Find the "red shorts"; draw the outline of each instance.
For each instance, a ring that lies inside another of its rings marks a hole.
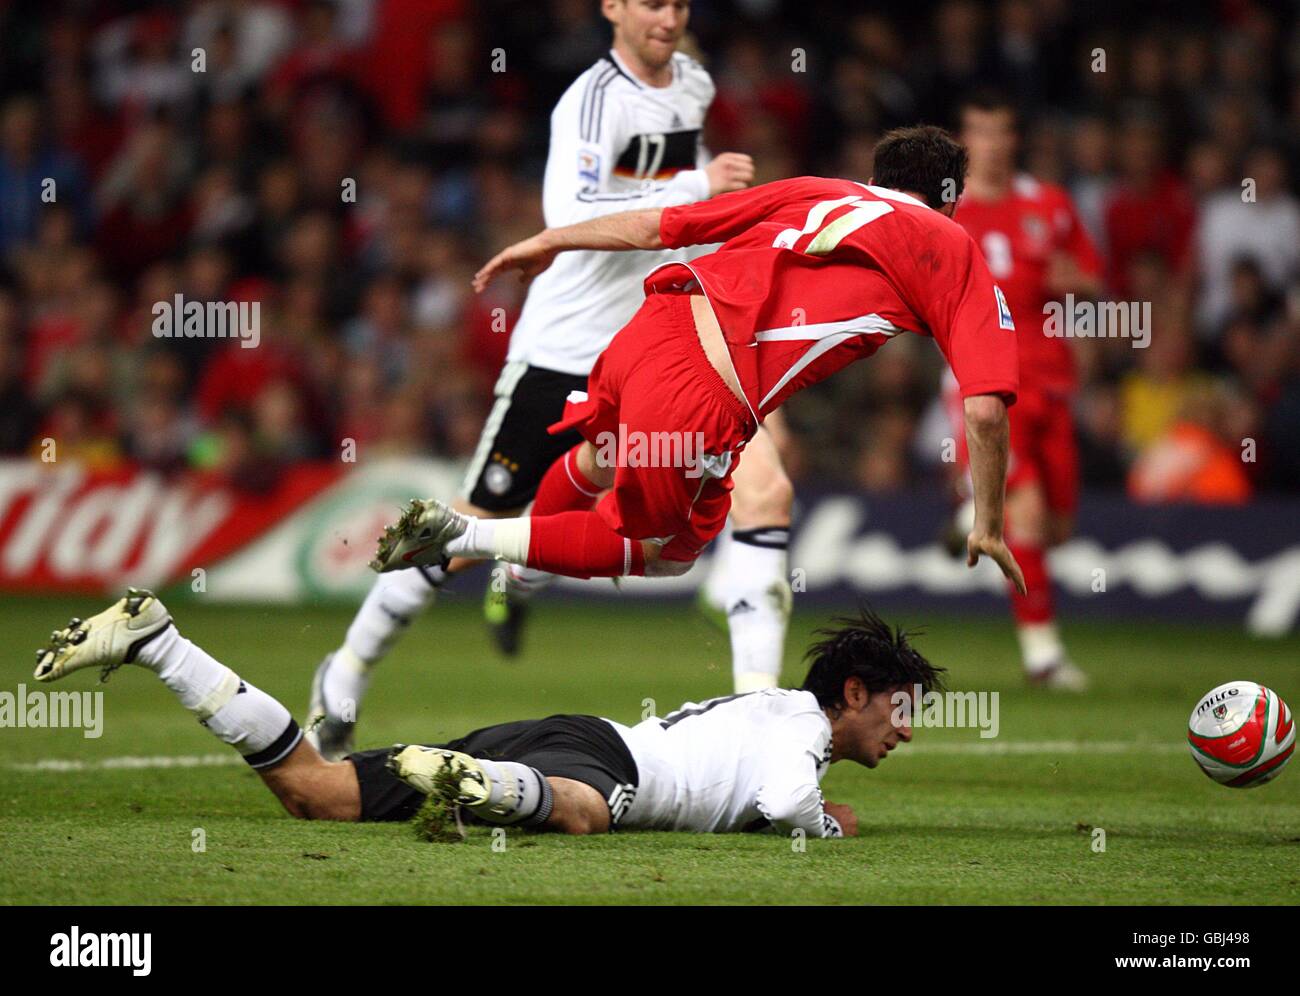
[[[1077,508],[1079,488],[1079,461],[1070,398],[1065,395],[1024,389],[1023,385],[1016,402],[1009,410],[1010,435],[1007,492],[1023,485],[1036,484],[1042,488],[1049,510],[1065,515],[1073,515]],[[964,477],[969,465],[960,395],[950,384],[944,393],[957,442],[957,464]]]
[[[651,294],[595,362],[584,398],[577,392],[570,396],[563,418],[548,429],[554,434],[573,428],[597,448],[598,463],[615,467],[615,484],[595,509],[610,527],[626,538],[663,540],[663,559],[692,562],[723,528],[730,506],[731,479],[743,448],[757,429],[751,414],[708,361],[698,338],[687,294]]]

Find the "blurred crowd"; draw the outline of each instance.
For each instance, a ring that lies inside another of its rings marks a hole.
[[[468,276],[497,248],[538,229],[549,110],[564,88],[609,45],[596,0],[198,0],[170,3],[0,0],[0,454],[39,453],[43,438],[96,468],[132,463],[226,474],[242,487],[267,487],[292,460],[337,458],[346,439],[362,460],[388,454],[468,455],[474,448],[521,296],[510,280],[475,299]],[[1127,339],[1076,340],[1083,385],[1077,402],[1085,484],[1126,488],[1140,497],[1240,501],[1262,491],[1300,491],[1300,35],[1292,3],[1032,0],[848,3],[837,0],[693,0],[692,41],[719,87],[705,138],[710,149],[752,153],[760,182],[803,173],[869,178],[873,143],[886,128],[923,120],[949,124],[959,95],[995,83],[1016,97],[1023,113],[1025,169],[1068,188],[1107,261],[1108,297],[1152,303],[1149,348]],[[906,337],[790,403],[792,475],[889,492],[941,479],[948,425],[936,400],[940,360],[931,342]],[[255,350],[227,340],[155,338],[153,306],[180,293],[188,301],[261,301],[261,341]]]

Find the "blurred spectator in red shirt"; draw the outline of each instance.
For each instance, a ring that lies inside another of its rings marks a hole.
[[[1127,299],[1131,293],[1128,275],[1131,262],[1141,253],[1154,252],[1161,256],[1177,279],[1186,279],[1189,270],[1195,209],[1185,184],[1165,166],[1160,127],[1149,120],[1132,119],[1121,128],[1118,146],[1119,179],[1107,202],[1104,214],[1109,266],[1109,284],[1116,297]]]

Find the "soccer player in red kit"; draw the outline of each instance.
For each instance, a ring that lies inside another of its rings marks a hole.
[[[1013,106],[998,94],[983,94],[962,103],[961,138],[970,158],[966,187],[954,217],[981,249],[993,277],[1004,291],[1018,331],[1021,391],[1010,415],[1010,447],[1006,507],[1006,540],[1023,570],[1028,592],[1011,591],[1011,602],[1026,672],[1031,683],[1080,692],[1086,687],[1086,676],[1069,660],[1056,627],[1053,594],[1046,564],[1046,551],[1070,536],[1078,499],[1078,460],[1071,406],[1077,379],[1071,341],[1044,333],[1047,304],[1070,293],[1081,299],[1095,297],[1100,290],[1101,261],[1065,190],[1016,172],[1016,113]],[[955,425],[958,417],[955,385],[948,385]],[[959,445],[959,465],[964,466],[964,449]]]
[[[646,302],[598,358],[585,392],[575,392],[553,433],[576,428],[585,440],[556,462],[544,477],[529,517],[490,520],[461,515],[435,501],[414,501],[383,537],[373,567],[382,571],[459,556],[491,557],[573,577],[682,575],[723,526],[730,501],[731,475],[761,421],[797,391],[872,353],[904,331],[933,337],[954,372],[962,397],[977,517],[967,541],[969,564],[987,554],[1018,587],[1022,576],[1002,537],[1009,406],[1017,396],[1017,339],[1009,309],[971,237],[949,219],[966,173],[966,151],[941,129],[927,126],[892,131],[877,145],[873,184],[809,176],[776,182],[690,205],[626,212],[543,232],[501,252],[474,277],[479,291],[500,272],[516,268],[526,280],[543,271],[561,251],[651,249],[723,242],[717,251],[689,262],[667,262],[646,276]]]

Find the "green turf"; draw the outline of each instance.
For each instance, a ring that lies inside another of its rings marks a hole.
[[[240,767],[32,772],[19,766],[41,760],[226,753],[149,674],[125,667],[104,687],[105,734],[89,741],[77,730],[0,729],[0,901],[11,903],[919,903],[1294,903],[1300,895],[1300,771],[1289,771],[1262,789],[1233,792],[1210,783],[1178,745],[1195,698],[1223,680],[1262,680],[1300,704],[1300,639],[1258,642],[1229,627],[1082,624],[1066,628],[1071,649],[1096,679],[1095,692],[1079,699],[1031,693],[1021,685],[1010,627],[1004,620],[934,620],[903,613],[898,620],[929,629],[918,645],[935,661],[950,667],[954,687],[1001,692],[1001,745],[1048,741],[1149,742],[1157,747],[1108,753],[983,754],[974,730],[922,730],[876,771],[838,763],[825,781],[828,798],[854,805],[863,831],[856,840],[810,841],[802,854],[779,836],[630,833],[570,839],[511,831],[500,850],[484,829],[460,844],[424,844],[405,824],[343,825],[297,822],[286,816],[255,775]],[[476,597],[448,598],[416,626],[379,673],[363,715],[362,745],[446,738],[487,723],[559,712],[592,712],[635,723],[651,699],[662,710],[730,690],[726,642],[688,609],[635,602],[602,607],[551,599],[536,612],[523,659],[512,666],[494,658],[480,623]],[[302,716],[313,663],[341,637],[349,610],[217,607],[189,602],[174,606],[184,632]],[[29,680],[34,649],[54,625],[97,609],[97,600],[8,600],[0,604],[0,632],[8,649],[0,689]],[[786,683],[798,679],[797,652],[821,617],[802,612],[792,624]],[[79,673],[60,687],[95,689],[94,676]],[[1092,827],[1106,830],[1106,852],[1092,850]],[[192,850],[193,830],[206,833],[206,852]]]

